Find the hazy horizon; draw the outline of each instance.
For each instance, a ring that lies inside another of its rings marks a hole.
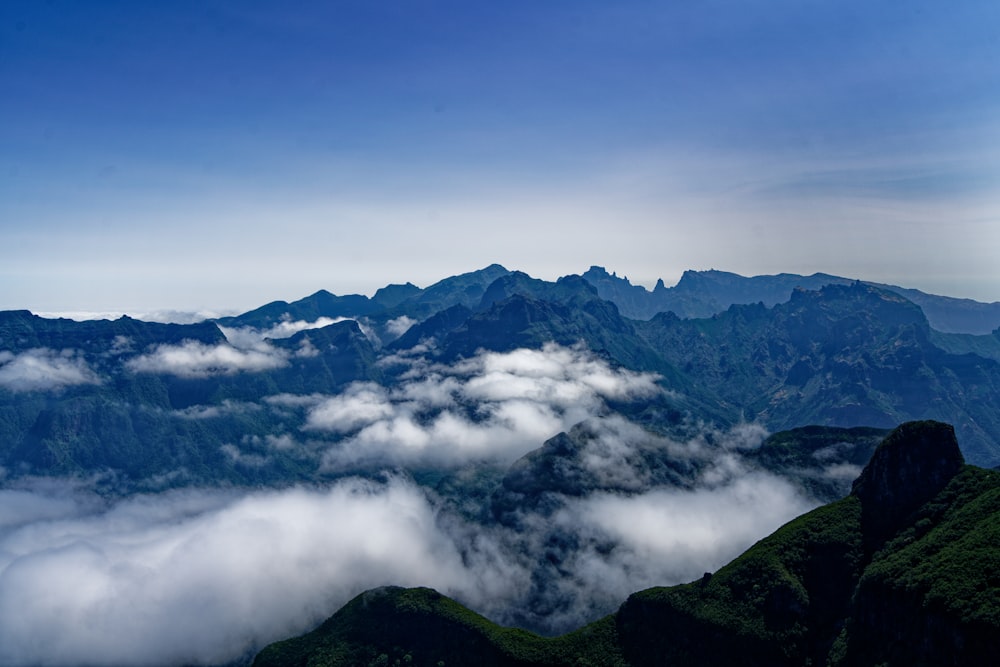
[[[994,37],[1000,5],[980,0],[947,3],[719,1],[694,5],[645,1],[476,4],[446,1],[401,4],[230,2],[123,3],[13,0],[0,7],[0,222],[0,307],[51,311],[248,309],[272,300],[293,300],[319,290],[368,294],[384,284],[411,281],[420,286],[495,262],[549,280],[600,264],[640,285],[675,284],[683,270],[716,268],[746,275],[823,272],[984,301],[1000,301],[1000,121],[1000,45]]]

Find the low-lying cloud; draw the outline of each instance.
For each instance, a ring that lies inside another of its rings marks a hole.
[[[74,385],[99,383],[99,378],[78,353],[71,350],[56,351],[46,348],[35,348],[17,354],[4,350],[0,350],[0,387],[16,392],[41,391],[55,390]]]
[[[288,338],[302,331],[323,328],[344,321],[353,319],[341,317],[335,318],[321,317],[314,321],[297,320],[285,319],[266,329],[259,329],[251,327],[219,327],[231,345],[243,349],[254,349],[260,347],[268,339],[281,339]]]
[[[329,469],[343,469],[375,462],[402,465],[451,465],[488,458],[509,461],[539,446],[543,441],[589,417],[606,411],[605,400],[625,401],[654,396],[662,391],[655,375],[613,368],[582,347],[565,347],[549,343],[540,350],[521,349],[506,353],[486,352],[453,365],[433,364],[422,357],[400,360],[409,366],[398,381],[388,388],[372,383],[357,383],[308,410],[304,429],[346,436],[329,450],[323,461]]]
[[[284,351],[268,346],[263,346],[252,349],[239,349],[227,343],[211,345],[195,341],[186,341],[178,345],[165,344],[157,346],[150,352],[137,356],[126,361],[126,366],[131,370],[138,373],[170,374],[186,378],[202,378],[217,375],[230,375],[240,372],[256,372],[270,370],[287,366],[289,356]]]
[[[306,631],[359,592],[380,585],[432,586],[503,623],[522,623],[562,632],[613,610],[631,591],[692,580],[724,563],[771,530],[811,506],[790,484],[772,475],[746,469],[731,452],[721,452],[720,470],[690,490],[660,488],[633,495],[600,492],[569,500],[554,516],[530,516],[517,528],[473,522],[449,511],[414,483],[392,476],[379,482],[349,477],[324,488],[245,493],[190,490],[134,497],[110,503],[49,481],[45,487],[0,492],[0,501],[17,504],[17,513],[0,513],[0,665],[149,665],[218,664],[248,656],[268,642]],[[564,550],[553,552],[552,536],[560,534]]]
[[[129,359],[125,364],[132,372],[170,374],[187,378],[202,378],[220,375],[231,375],[242,372],[258,372],[272,370],[287,366],[291,357],[315,357],[319,353],[309,340],[304,340],[298,349],[292,353],[269,344],[269,339],[287,338],[301,331],[326,327],[351,318],[337,318],[321,317],[314,321],[300,321],[284,320],[267,329],[219,327],[228,340],[224,343],[212,345],[190,340],[179,344],[161,344],[151,351]]]
[[[229,661],[269,641],[304,630],[361,590],[390,582],[406,585],[428,584],[447,591],[470,588],[469,575],[453,542],[436,526],[434,510],[417,488],[397,481],[380,484],[351,479],[324,490],[296,489],[237,497],[218,492],[189,492],[136,497],[82,516],[79,506],[64,507],[38,493],[33,499],[43,520],[0,530],[0,663],[7,665],[148,665],[215,664]]]
[[[0,665],[211,665],[239,660],[272,641],[305,632],[362,590],[387,584],[434,587],[500,622],[560,633],[614,610],[628,594],[643,587],[688,582],[730,560],[760,537],[815,504],[788,481],[747,465],[741,452],[758,446],[766,432],[747,424],[724,433],[705,429],[682,440],[653,434],[611,411],[607,404],[662,396],[657,376],[614,368],[582,347],[545,346],[541,349],[483,353],[449,366],[413,350],[382,361],[394,383],[355,382],[336,396],[277,394],[257,404],[226,402],[174,411],[187,420],[214,420],[232,412],[271,411],[282,416],[281,428],[270,434],[246,435],[220,446],[220,454],[236,465],[261,469],[277,458],[308,450],[310,462],[321,452],[324,469],[341,474],[359,466],[381,482],[351,477],[320,487],[274,491],[186,490],[107,501],[77,485],[34,480],[0,492]],[[480,474],[479,462],[511,462],[560,432],[582,429],[574,459],[561,460],[582,484],[544,506],[517,508],[517,522],[468,518],[490,516],[490,498],[427,491],[406,477],[377,472],[386,468],[435,466]],[[216,346],[193,342],[160,346],[124,362],[133,371],[200,377],[266,370],[286,365],[295,353],[277,350],[257,334]],[[0,352],[0,376],[25,355],[49,367],[45,388],[67,386],[53,378],[97,379],[76,354],[34,350],[20,355]],[[657,473],[664,461],[676,462],[683,483]],[[831,467],[831,474],[848,475],[850,470]],[[28,383],[28,373],[10,374]]]
[[[405,315],[402,315],[386,322],[385,328],[388,333],[395,338],[402,336],[407,331],[418,321]]]

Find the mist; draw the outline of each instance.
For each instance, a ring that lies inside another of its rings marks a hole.
[[[326,484],[270,490],[192,488],[121,498],[101,497],[86,480],[11,478],[0,493],[0,665],[216,665],[247,660],[267,643],[308,631],[358,593],[382,585],[431,586],[496,621],[549,634],[563,633],[614,611],[629,593],[651,586],[683,583],[721,566],[764,535],[816,504],[791,482],[748,465],[742,453],[759,445],[767,432],[747,423],[727,431],[693,425],[684,440],[651,433],[608,407],[636,401],[670,398],[657,375],[613,367],[584,348],[549,344],[538,350],[484,352],[451,364],[440,363],[427,345],[383,357],[380,363],[394,378],[392,383],[354,382],[337,394],[274,394],[259,401],[190,406],[174,412],[182,419],[200,420],[253,410],[281,414],[281,430],[222,445],[222,453],[235,465],[264,468],[275,458],[305,449]],[[267,338],[302,331],[322,322],[287,322],[269,331],[227,330],[228,343],[161,345],[121,360],[131,372],[197,377],[261,372],[287,364],[294,353],[272,347]],[[417,484],[415,471],[433,469],[444,475],[495,475],[564,431],[581,434],[579,450],[559,462],[573,484],[544,492],[544,502],[515,504],[512,516],[494,514],[490,497]],[[74,383],[101,382],[78,353],[33,350],[0,357],[0,379],[10,390],[59,389]],[[672,462],[682,477],[662,477],[663,462]]]
[[[387,363],[405,367],[391,389],[372,383],[357,383],[310,408],[304,426],[304,431],[334,434],[343,438],[325,454],[323,464],[330,471],[375,464],[454,466],[477,460],[493,459],[508,463],[540,445],[543,441],[589,417],[607,412],[606,400],[629,401],[649,398],[664,393],[655,374],[612,368],[584,348],[547,344],[541,350],[520,349],[505,353],[485,352],[451,365],[433,363],[424,354],[391,358]]]
[[[246,492],[194,489],[105,501],[79,483],[35,480],[0,493],[0,620],[0,663],[7,665],[140,665],[219,664],[248,657],[267,643],[307,631],[361,591],[381,585],[431,586],[501,623],[527,625],[546,632],[563,632],[614,610],[630,592],[649,586],[687,582],[727,562],[762,536],[815,504],[787,481],[744,465],[737,450],[720,446],[692,489],[655,488],[636,494],[597,492],[569,499],[551,516],[526,514],[518,527],[473,521],[454,512],[434,494],[402,475],[386,474],[375,480],[349,477],[325,487]],[[558,569],[550,568],[551,538],[556,533],[572,546],[559,554]],[[708,456],[701,443],[686,443],[689,451]]]
[[[70,350],[57,351],[45,348],[36,348],[17,354],[4,350],[0,350],[0,387],[14,392],[43,391],[57,390],[68,386],[82,384],[96,384],[101,381],[86,362],[77,352]]]

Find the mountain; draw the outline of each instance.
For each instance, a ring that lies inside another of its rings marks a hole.
[[[215,322],[186,325],[148,323],[128,318],[79,322],[40,318],[23,311],[0,313],[0,429],[0,462],[10,478],[25,475],[100,475],[123,491],[192,484],[269,484],[316,478],[317,458],[300,449],[287,451],[267,446],[267,441],[298,430],[300,415],[264,400],[276,396],[334,392],[354,381],[381,380],[374,347],[353,320],[306,331],[250,349],[233,348]]]
[[[630,283],[627,278],[608,273],[603,267],[593,266],[581,275],[596,287],[600,296],[616,304],[624,315],[634,319],[647,320],[662,312],[672,312],[680,318],[707,318],[724,311],[730,306],[761,303],[768,307],[788,301],[795,289],[818,290],[827,285],[849,285],[857,280],[820,273],[805,276],[785,273],[774,275],[746,277],[733,273],[715,270],[701,271],[685,271],[676,286],[667,288],[660,279],[652,291]],[[924,312],[932,328],[945,333],[986,335],[1000,329],[1000,302],[984,303],[971,300],[928,294],[919,290],[884,284],[868,282],[872,286],[896,293],[919,306]]]
[[[550,638],[499,626],[429,589],[381,588],[358,596],[311,633],[266,647],[253,662],[258,667],[278,665],[462,664],[471,660],[489,665],[694,665],[717,664],[768,665],[904,665],[989,664],[1000,648],[1000,586],[995,577],[1000,517],[1000,473],[964,465],[952,427],[925,420],[903,424],[884,438],[846,497],[793,520],[724,567],[689,584],[645,590],[631,595],[617,612],[569,634]]]
[[[295,302],[275,301],[237,316],[220,318],[217,324],[228,327],[252,327],[260,329],[266,329],[287,321],[295,320],[313,322],[322,317],[331,318],[352,318],[373,314],[384,309],[380,304],[362,295],[337,296],[325,290],[321,290]]]
[[[208,322],[184,325],[147,322],[124,316],[114,321],[104,320],[78,321],[64,318],[52,319],[39,317],[26,310],[0,311],[0,349],[12,353],[19,353],[30,349],[45,348],[60,350],[68,349],[96,355],[103,355],[127,339],[131,345],[143,347],[165,344],[177,344],[188,340],[208,344],[217,344],[226,340],[224,335],[215,324]]]
[[[991,466],[1000,460],[1000,416],[990,407],[1000,402],[1000,362],[971,353],[952,354],[936,346],[928,323],[919,307],[895,293],[861,283],[827,286],[817,291],[796,290],[789,301],[768,309],[762,304],[735,306],[711,318],[682,320],[669,312],[635,324],[637,332],[664,358],[749,419],[759,419],[776,431],[809,424],[889,427],[910,419],[929,418],[956,423],[967,458],[978,464]]]
[[[422,290],[411,283],[387,286],[378,290],[372,298],[361,295],[336,296],[324,289],[294,302],[275,301],[237,316],[218,318],[218,324],[225,327],[250,327],[264,330],[289,321],[315,322],[321,318],[370,318],[379,323],[401,317],[422,320],[440,311],[458,305],[472,309],[479,304],[487,287],[499,278],[509,273],[504,267],[494,264],[479,270],[443,279]]]
[[[198,483],[285,483],[322,479],[321,452],[346,436],[309,430],[309,407],[360,382],[372,382],[391,393],[411,366],[390,362],[403,357],[457,368],[482,352],[511,353],[518,349],[543,350],[549,344],[584,350],[612,368],[652,374],[662,391],[643,400],[607,401],[607,409],[654,433],[666,434],[693,422],[726,427],[753,420],[776,432],[809,425],[889,428],[906,420],[931,418],[954,423],[968,461],[992,467],[1000,462],[1000,337],[936,333],[918,306],[895,292],[857,282],[811,290],[795,289],[784,303],[735,305],[711,317],[685,319],[663,312],[646,321],[629,319],[586,278],[571,275],[550,283],[495,265],[420,288],[410,285],[388,286],[377,298],[335,296],[323,290],[292,304],[276,302],[229,320],[185,325],[148,323],[128,318],[84,322],[36,317],[27,311],[0,312],[0,464],[10,475],[111,473],[124,485]],[[310,448],[273,448],[265,443],[296,438],[316,443]],[[827,479],[811,490],[823,497],[832,492]],[[370,314],[336,321],[353,308]],[[693,272],[687,283],[706,278]],[[533,444],[539,447],[555,430]]]
[[[842,428],[826,426],[811,425],[778,432],[766,438],[757,449],[746,452],[745,456],[764,469],[796,482],[812,496],[824,502],[831,502],[847,495],[851,488],[851,484],[871,457],[877,446],[888,433],[888,429],[869,427],[858,427]]]

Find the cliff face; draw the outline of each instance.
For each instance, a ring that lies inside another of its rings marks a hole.
[[[867,665],[881,662],[891,665],[963,665],[990,664],[1000,647],[1000,516],[1000,483],[996,472],[965,466],[936,495],[905,518],[881,549],[874,553],[856,588],[851,609],[842,635],[835,665]]]
[[[875,451],[869,463],[853,484],[852,493],[861,500],[863,528],[866,541],[871,548],[875,548],[892,535],[904,519],[940,492],[965,464],[951,425],[930,421],[905,423],[890,433]]]

